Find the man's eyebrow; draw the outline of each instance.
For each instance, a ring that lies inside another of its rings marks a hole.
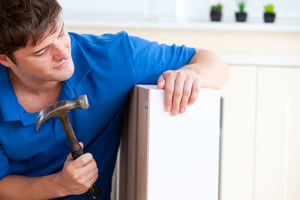
[[[49,45],[48,45],[44,47],[43,48],[31,53],[31,55],[35,55],[38,54],[49,47]]]
[[[58,35],[61,35],[63,33],[64,29],[64,22],[62,22],[61,31],[60,29],[60,34]]]
[[[49,47],[49,45],[48,45],[44,47],[43,48],[31,53],[32,55],[39,54],[37,53],[41,52]],[[63,21],[59,35],[61,35],[64,31],[64,23]]]

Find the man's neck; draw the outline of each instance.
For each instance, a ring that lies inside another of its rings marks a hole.
[[[57,102],[60,92],[62,84],[62,82],[46,82],[38,84],[31,84],[27,82],[20,80],[14,73],[10,71],[10,78],[12,85],[12,86],[17,97],[18,101],[24,108],[27,112],[38,112],[45,107],[48,106],[53,103]]]

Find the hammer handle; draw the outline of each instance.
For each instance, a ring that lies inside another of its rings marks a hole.
[[[73,129],[67,116],[67,114],[66,114],[60,117],[60,119],[61,121],[67,137],[70,147],[73,160],[77,159],[80,156],[84,153],[82,148],[79,144],[75,135]],[[96,199],[101,193],[101,191],[99,187],[94,183],[90,189],[86,193],[89,199]]]
[[[91,188],[86,192],[88,193],[86,193],[89,199],[96,199],[98,195],[99,196],[101,193],[101,191],[99,187],[94,183]],[[71,151],[73,159],[74,160],[83,154],[83,149],[81,147],[77,150],[75,150]]]
[[[77,150],[71,150],[71,152],[73,160],[75,160],[76,159],[84,153],[82,148],[81,147]]]

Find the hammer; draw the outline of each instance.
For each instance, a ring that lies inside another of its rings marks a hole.
[[[73,160],[74,160],[83,154],[83,150],[78,141],[74,133],[74,132],[67,115],[70,110],[78,108],[83,109],[87,109],[89,106],[88,100],[86,95],[82,95],[73,100],[67,100],[58,102],[51,105],[41,110],[38,115],[36,121],[36,129],[38,130],[43,123],[50,118],[54,117],[58,117],[62,124],[69,144],[72,155]],[[91,199],[96,199],[96,198],[101,192],[99,187],[94,183],[92,187],[87,191],[87,196]]]

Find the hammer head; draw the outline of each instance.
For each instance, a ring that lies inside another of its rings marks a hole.
[[[89,106],[87,95],[82,95],[73,100],[67,100],[58,102],[51,105],[45,108],[40,111],[38,116],[36,120],[36,129],[38,130],[43,123],[44,122],[50,118],[55,117],[59,117],[63,115],[66,115],[67,112],[73,109],[79,108],[82,109],[87,109]]]

